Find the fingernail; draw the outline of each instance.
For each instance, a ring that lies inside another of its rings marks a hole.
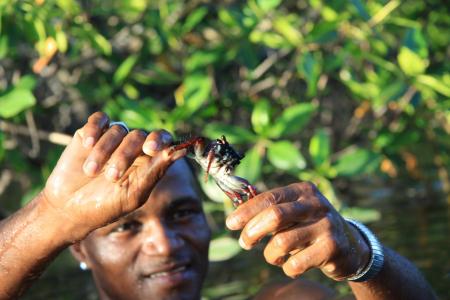
[[[94,161],[90,161],[86,163],[85,167],[85,171],[88,175],[92,175],[95,174],[98,168],[98,164]]]
[[[107,170],[106,175],[106,177],[111,180],[117,180],[120,176],[119,177],[119,172],[116,167],[111,167]]]
[[[239,241],[238,241],[240,246],[244,249],[247,250],[251,249],[251,247],[247,246],[244,241],[243,242],[242,235],[239,239]]]
[[[93,137],[87,137],[86,139],[85,137],[83,144],[85,148],[89,148],[93,146],[95,141]]]
[[[231,216],[229,216],[226,220],[226,225],[228,228],[234,230],[232,229],[237,229],[239,226],[239,224],[236,218]]]
[[[143,147],[144,152],[148,153],[148,152],[152,151],[156,151],[159,150],[159,145],[154,141],[148,141],[150,142],[146,142]]]

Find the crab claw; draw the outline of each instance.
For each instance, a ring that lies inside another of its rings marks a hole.
[[[232,201],[234,206],[236,207],[243,203],[246,200],[248,200],[256,196],[257,192],[256,188],[252,185],[245,179],[240,177],[231,175],[226,177],[223,179],[214,178],[214,179],[219,187]]]

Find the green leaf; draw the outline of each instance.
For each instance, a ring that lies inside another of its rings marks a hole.
[[[264,12],[268,12],[274,9],[278,6],[279,6],[282,1],[280,0],[257,0],[256,2],[260,9],[264,11]]]
[[[26,76],[22,76],[19,81],[15,86],[14,88],[17,89],[29,90],[30,91],[34,89],[36,85],[36,78],[32,75],[24,75]]]
[[[222,58],[223,53],[220,48],[216,50],[202,51],[197,51],[192,54],[187,60],[185,64],[185,67],[186,71],[190,72],[210,65],[214,63],[218,60]]]
[[[315,166],[317,167],[329,161],[330,149],[330,141],[329,136],[325,129],[322,128],[316,131],[315,135],[311,138],[310,142],[309,149],[310,154]]]
[[[65,32],[61,31],[63,30],[58,30],[55,35],[55,39],[57,44],[58,49],[61,53],[65,53],[67,51],[68,45],[68,41]]]
[[[209,260],[214,262],[227,260],[237,255],[241,250],[241,248],[237,240],[227,236],[222,236],[224,237],[219,237],[212,240],[210,245],[209,254]]]
[[[434,77],[429,75],[420,75],[416,77],[417,82],[426,86],[447,97],[450,97],[450,87],[442,81],[441,81]]]
[[[269,161],[277,168],[282,170],[291,171],[298,171],[305,168],[306,164],[305,160],[299,150],[289,141],[281,141],[271,144],[268,148],[268,153],[267,153]]]
[[[183,95],[184,99],[184,103],[183,107],[188,110],[191,114],[198,110],[209,98],[212,86],[212,82],[207,74],[199,73],[190,74],[185,80],[184,85],[185,89]]]
[[[138,59],[138,55],[131,55],[123,61],[114,74],[113,79],[114,84],[116,85],[120,85],[128,76],[132,70],[136,63]]]
[[[312,116],[316,109],[314,105],[310,103],[302,103],[291,106],[285,109],[280,117],[276,121],[269,133],[269,136],[273,138],[277,138],[289,135],[289,134],[298,133],[310,120]]]
[[[189,32],[198,24],[199,24],[208,12],[208,11],[207,7],[199,7],[190,14],[186,19],[186,20],[183,25],[182,32],[185,34]]]
[[[92,42],[94,47],[101,51],[103,54],[108,56],[111,55],[112,51],[112,47],[110,43],[104,36],[99,33],[93,28],[91,24],[87,24],[85,23],[83,28],[88,37]]]
[[[379,155],[368,150],[354,147],[350,147],[339,156],[334,166],[338,176],[354,176],[358,175],[372,172],[378,168],[381,159]]]
[[[244,178],[250,182],[250,183],[254,183],[260,178],[261,174],[262,158],[262,154],[259,148],[256,146],[251,149],[245,153],[245,157],[241,162],[236,169],[236,175]]]
[[[427,42],[425,38],[419,29],[415,28],[412,28],[407,31],[404,41],[404,45],[422,58],[427,58],[428,56]]]
[[[317,91],[317,84],[319,77],[321,73],[322,65],[320,60],[319,60],[317,55],[313,55],[309,52],[307,52],[301,56],[299,61],[297,65],[297,70],[300,75],[305,78],[308,86],[307,92],[308,96],[315,96]]]
[[[284,17],[276,19],[273,23],[273,25],[276,31],[277,31],[284,37],[285,37],[288,42],[294,46],[299,46],[302,42],[303,38],[299,30],[289,23],[288,19]]]
[[[198,178],[201,187],[203,191],[207,197],[215,202],[223,203],[227,196],[226,195],[218,186],[213,179],[209,176],[207,177],[207,181],[204,180],[205,172],[203,171],[199,174]]]
[[[225,135],[227,139],[230,143],[248,143],[253,142],[258,138],[253,133],[242,127],[235,126],[227,124],[219,123],[211,123],[206,125],[206,127],[203,132],[206,136],[212,139],[218,138],[222,135]]]
[[[270,121],[270,106],[269,102],[265,99],[262,99],[257,102],[254,107],[252,113],[251,117],[251,121],[254,131],[259,134],[263,134],[266,131]]]
[[[35,97],[30,90],[24,89],[17,89],[15,88],[0,97],[0,117],[6,118],[10,118],[31,107],[35,105],[36,101]]]
[[[398,62],[402,70],[406,75],[413,76],[421,74],[425,71],[428,65],[428,60],[422,58],[417,54],[410,49],[406,47],[401,47],[398,57]]]

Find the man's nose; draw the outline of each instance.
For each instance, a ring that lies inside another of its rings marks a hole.
[[[153,221],[146,224],[143,229],[143,238],[142,251],[148,255],[170,256],[179,250],[183,245],[183,241],[176,231],[171,228],[162,222],[158,220],[157,221]]]

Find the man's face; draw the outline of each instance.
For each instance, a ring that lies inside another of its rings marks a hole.
[[[80,245],[80,250],[88,266],[92,271],[99,292],[102,299],[195,299],[200,298],[201,286],[206,274],[208,265],[208,250],[210,238],[210,231],[203,212],[200,198],[194,187],[192,174],[182,159],[173,164],[161,181],[156,186],[145,205],[134,212],[107,226],[92,232]]]

